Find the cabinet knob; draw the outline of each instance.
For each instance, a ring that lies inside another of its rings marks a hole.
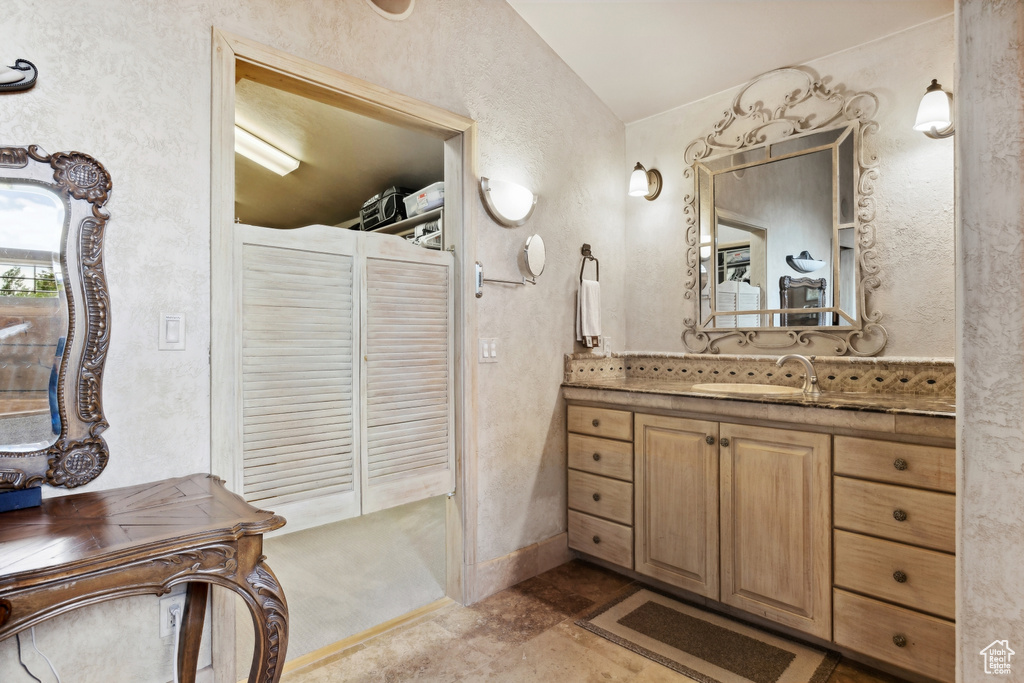
[[[908,468],[908,463],[903,458],[898,458],[894,461],[893,465],[896,470],[903,471]]]
[[[600,423],[600,420],[598,419],[593,419],[592,422],[593,427],[599,427]]]
[[[708,445],[713,445],[715,441],[714,437],[709,435],[710,436],[706,436],[705,440]]]
[[[720,441],[721,446],[726,447],[728,447],[730,443],[728,438],[721,438]]]
[[[593,538],[593,543],[595,544],[599,544],[601,541],[600,537],[596,535]]]
[[[892,637],[893,644],[897,647],[902,648],[906,646],[907,640],[905,636],[901,634],[897,634]]]
[[[896,509],[893,513],[893,517],[896,521],[901,522],[906,521],[907,517],[907,513],[901,509]]]
[[[901,583],[906,583],[908,576],[902,571],[898,570],[893,573],[893,578],[896,582]]]
[[[602,496],[598,493],[594,493],[592,497],[595,502],[600,501],[601,497]]]
[[[600,461],[601,457],[600,453],[595,452],[592,457],[594,461]]]

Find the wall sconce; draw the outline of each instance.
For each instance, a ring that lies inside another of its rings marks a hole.
[[[235,130],[235,151],[245,157],[283,177],[298,168],[300,161],[236,125]]]
[[[629,196],[644,196],[647,200],[652,201],[658,197],[660,193],[662,185],[662,177],[659,171],[655,169],[647,170],[643,165],[638,162],[635,167],[630,177],[629,188],[628,192]]]
[[[786,263],[793,269],[801,273],[808,273],[816,271],[826,265],[826,261],[814,259],[806,249],[798,255],[786,255]]]
[[[0,66],[0,93],[9,92],[15,92],[27,90],[34,86],[37,78],[38,72],[35,66],[27,60],[21,59],[16,59],[14,66],[8,67]]]
[[[953,104],[952,95],[943,89],[934,78],[922,97],[913,130],[921,131],[928,137],[934,139],[940,139],[949,137],[954,134],[954,126],[952,114]]]
[[[485,177],[480,177],[480,194],[485,207],[489,215],[498,223],[507,227],[517,227],[523,225],[532,215],[538,199],[530,190],[522,186],[511,182],[499,180],[491,180]]]

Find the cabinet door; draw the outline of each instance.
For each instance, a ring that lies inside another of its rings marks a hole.
[[[720,424],[721,446],[721,596],[722,602],[828,640],[831,636],[830,439],[828,435],[724,424]]]
[[[677,418],[637,414],[635,418],[635,530],[635,571],[713,599],[719,596],[718,537],[718,423]]]

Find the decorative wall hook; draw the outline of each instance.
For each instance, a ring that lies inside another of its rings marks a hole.
[[[0,93],[14,92],[28,90],[34,86],[37,78],[38,72],[35,66],[27,60],[21,59],[17,59],[12,67],[0,67]]]

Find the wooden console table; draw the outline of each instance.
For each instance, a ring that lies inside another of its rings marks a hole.
[[[256,639],[249,683],[276,683],[281,676],[287,645],[287,606],[283,591],[262,556],[263,534],[283,526],[285,519],[253,507],[225,489],[222,480],[204,473],[137,486],[47,499],[40,507],[0,514],[0,641],[47,619],[82,606],[131,595],[167,593],[174,584],[188,584],[179,646],[178,667],[182,683],[194,683],[209,585],[222,585],[243,597],[253,617]]]

